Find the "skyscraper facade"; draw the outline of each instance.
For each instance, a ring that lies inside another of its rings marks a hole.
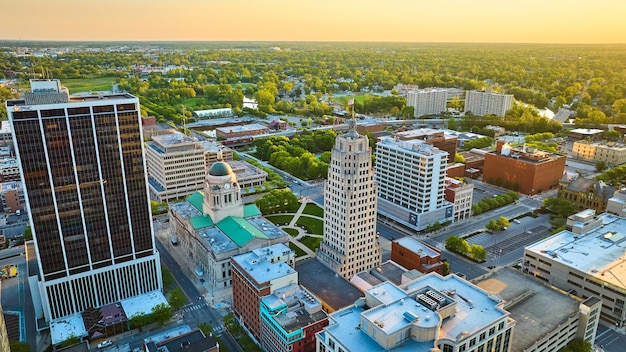
[[[130,94],[118,94],[71,96],[63,90],[58,80],[31,80],[31,91],[21,99],[7,101],[6,105],[22,176],[39,268],[39,292],[33,293],[40,296],[44,318],[48,321],[162,288],[159,257],[155,249],[148,195],[138,99]]]
[[[371,165],[371,151],[368,138],[356,133],[356,125],[353,120],[351,131],[337,137],[332,153],[332,158],[324,193],[324,238],[318,253],[318,258],[341,276],[349,280],[356,273],[381,265],[381,255],[376,236],[376,223],[377,193]]]

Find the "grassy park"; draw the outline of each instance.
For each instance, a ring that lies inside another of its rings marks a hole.
[[[306,204],[302,214],[306,214],[316,216],[322,218],[323,216],[323,209],[317,205],[313,203],[310,203]]]
[[[73,94],[81,92],[100,91],[111,91],[113,86],[116,82],[116,77],[98,77],[96,78],[76,78],[72,79],[66,78],[61,81],[62,85],[69,89],[70,94]]]
[[[297,221],[296,224],[303,227],[308,233],[320,235],[323,234],[323,221],[319,219],[306,216],[300,216]]]

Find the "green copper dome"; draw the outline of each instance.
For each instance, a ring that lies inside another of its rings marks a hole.
[[[216,162],[210,167],[209,171],[209,175],[214,176],[224,176],[228,175],[233,174],[233,172],[231,168],[227,163],[223,162]]]

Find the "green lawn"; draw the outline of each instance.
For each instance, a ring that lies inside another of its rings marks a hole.
[[[116,83],[116,77],[98,77],[96,78],[62,79],[61,81],[62,85],[68,88],[71,95],[72,94],[81,92],[98,91],[112,91],[112,85]]]
[[[297,229],[289,228],[283,228],[281,229],[290,235],[294,237],[297,237],[299,235],[299,231]]]
[[[312,234],[316,234],[320,235],[323,234],[323,221],[319,219],[305,216],[300,216],[297,221],[296,224],[302,226],[306,229],[308,233]]]
[[[313,203],[307,203],[303,211],[304,214],[315,215],[313,216],[323,217],[323,209],[317,205]]]
[[[273,223],[277,225],[283,225],[287,224],[293,219],[293,215],[269,215],[265,217]]]
[[[297,258],[298,257],[303,256],[307,253],[295,244],[291,242],[289,244],[290,249],[292,249],[295,253]]]
[[[188,98],[184,100],[183,100],[182,104],[189,108],[193,110],[197,106],[198,106],[200,102],[202,102],[203,97],[196,97],[192,98]]]
[[[320,245],[323,239],[321,238],[309,236],[305,236],[299,241],[313,251],[315,251]]]

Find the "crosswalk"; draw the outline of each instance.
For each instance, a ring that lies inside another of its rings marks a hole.
[[[206,301],[205,303],[193,305],[186,307],[181,310],[184,312],[188,312],[193,311],[206,307],[210,306],[209,305]]]

